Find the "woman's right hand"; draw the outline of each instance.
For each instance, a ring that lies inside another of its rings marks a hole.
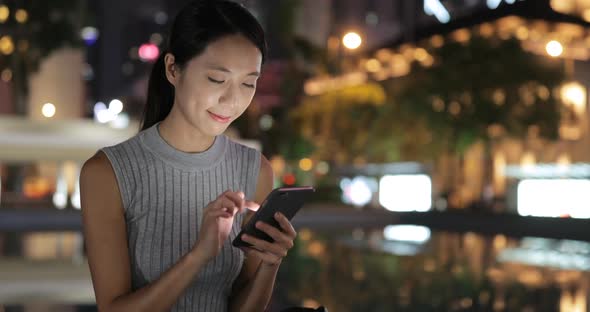
[[[242,212],[246,209],[257,210],[259,205],[253,202],[244,200],[244,192],[233,192],[228,190],[220,195],[218,198],[211,202],[205,207],[203,216],[200,227],[198,239],[193,248],[193,252],[197,253],[208,261],[212,259],[218,255],[224,243],[227,239],[231,231],[235,215]]]

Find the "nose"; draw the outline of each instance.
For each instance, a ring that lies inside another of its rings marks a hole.
[[[232,109],[236,108],[239,104],[239,88],[235,86],[233,85],[235,84],[229,84],[229,86],[227,87],[222,95],[219,100],[219,104],[221,105],[228,106]]]

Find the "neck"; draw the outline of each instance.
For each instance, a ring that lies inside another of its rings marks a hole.
[[[209,149],[212,145],[214,143],[215,137],[203,133],[189,122],[183,115],[175,110],[176,105],[174,105],[170,113],[159,125],[159,132],[161,137],[171,146],[180,151],[188,153],[196,153],[203,152]]]

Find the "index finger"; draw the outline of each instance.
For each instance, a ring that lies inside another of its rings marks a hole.
[[[233,202],[234,202],[240,212],[243,209],[244,205],[244,200],[242,196],[240,196],[240,193],[242,192],[227,192],[226,194],[225,192],[225,197],[229,199]]]

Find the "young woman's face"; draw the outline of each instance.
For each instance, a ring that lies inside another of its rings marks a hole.
[[[202,54],[190,60],[180,72],[168,78],[175,87],[175,104],[185,119],[204,134],[214,136],[223,133],[229,125],[247,109],[255,93],[257,80],[260,74],[262,58],[260,50],[246,38],[240,35],[232,35],[223,37],[209,44]]]

